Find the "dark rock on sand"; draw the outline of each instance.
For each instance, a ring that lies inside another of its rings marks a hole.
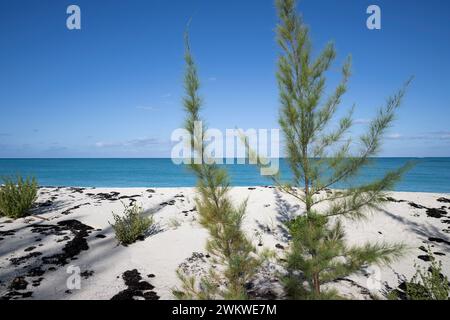
[[[38,287],[41,283],[43,279],[44,281],[44,278],[43,277],[39,277],[39,278],[32,281],[32,286],[34,287]]]
[[[70,240],[70,237],[68,236],[64,236],[63,238],[56,240],[57,243],[65,241]]]
[[[42,203],[37,203],[36,206],[39,207],[49,207],[53,205],[53,201],[49,200],[46,201]]]
[[[87,271],[83,271],[80,275],[85,279],[87,279],[92,276],[93,276],[94,272],[93,270],[85,270]]]
[[[427,253],[428,253],[428,251],[424,246],[420,246],[419,249],[424,252]]]
[[[437,218],[441,218],[447,214],[445,210],[434,208],[429,208],[426,210],[426,214],[430,217]]]
[[[386,200],[390,202],[394,202],[399,203],[406,202],[406,200],[398,200],[394,198],[390,197],[386,197]]]
[[[160,203],[160,206],[174,205],[175,204],[175,200],[171,200],[169,201]]]
[[[109,193],[99,193],[94,196],[94,198],[101,200],[107,200],[114,201],[118,200],[117,196],[121,193],[113,191]]]
[[[111,300],[133,300],[138,297],[142,298],[146,300],[158,300],[159,296],[153,291],[154,287],[149,282],[143,281],[141,276],[139,272],[135,269],[123,272],[122,277],[124,281],[127,288],[112,297]]]
[[[32,296],[32,292],[25,292],[11,291],[2,297],[0,298],[3,300],[9,300],[19,298],[28,298]]]
[[[414,208],[421,209],[427,209],[427,207],[423,206],[424,205],[417,204],[413,202],[408,202],[409,205]]]
[[[17,230],[9,230],[5,231],[0,231],[0,236],[5,237],[10,236],[14,236],[16,231]]]
[[[141,195],[135,195],[127,196],[125,195],[118,198],[119,199],[131,199],[137,197],[141,197]]]
[[[84,204],[77,205],[66,210],[61,213],[64,215],[68,215],[68,214],[72,213],[72,211],[80,208],[80,207],[89,205],[92,203],[82,203]]]
[[[40,252],[33,252],[31,253],[21,257],[15,258],[11,258],[10,261],[13,265],[17,266],[22,264],[26,262],[30,259],[35,258],[42,255],[42,253]]]
[[[442,197],[440,198],[438,198],[437,201],[440,202],[446,203],[450,203],[450,199]]]
[[[80,253],[81,251],[90,249],[86,239],[89,234],[89,231],[94,229],[76,220],[67,220],[65,221],[61,221],[57,223],[57,226],[66,230],[70,230],[75,236],[73,239],[66,243],[63,249],[62,253],[55,254],[51,256],[43,257],[43,262],[47,264],[65,265],[69,262],[67,261],[72,259]]]
[[[27,276],[32,277],[39,277],[43,275],[44,275],[45,271],[40,267],[37,267],[30,269],[27,274]]]
[[[23,278],[25,277],[17,277],[15,278],[14,278],[9,286],[9,289],[14,290],[24,290],[27,288],[28,284],[28,282]]]
[[[429,237],[428,240],[432,242],[443,243],[449,245],[450,245],[450,242],[440,238],[434,237]]]
[[[67,188],[71,191],[73,192],[71,193],[81,193],[79,194],[83,193],[84,189],[85,191],[85,188],[71,187],[69,188]]]
[[[431,260],[429,255],[419,255],[417,258],[422,260],[428,262]]]

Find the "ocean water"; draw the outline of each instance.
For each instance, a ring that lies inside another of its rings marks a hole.
[[[174,165],[170,159],[134,159],[0,159],[0,177],[20,174],[24,176],[31,175],[36,177],[40,185],[47,186],[111,187],[178,187],[195,186],[195,178],[184,165]],[[370,166],[363,168],[357,180],[351,183],[368,182],[380,177],[388,170],[396,168],[411,160],[415,161],[416,165],[404,176],[403,180],[396,185],[395,191],[437,192],[442,193],[450,193],[450,158],[375,158]],[[271,185],[271,181],[267,178],[260,175],[259,169],[252,165],[227,165],[233,186]],[[285,180],[289,178],[288,166],[284,160],[280,158],[280,169]],[[336,188],[342,188],[348,185],[342,183],[332,186]]]

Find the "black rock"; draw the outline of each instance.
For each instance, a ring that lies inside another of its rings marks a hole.
[[[394,198],[390,197],[386,197],[386,200],[390,202],[397,202],[395,203],[407,202],[404,200],[398,200]]]
[[[27,276],[32,277],[38,277],[42,276],[45,272],[41,267],[36,267],[31,269],[30,269],[27,274]]]
[[[427,215],[430,217],[437,218],[441,218],[447,214],[445,210],[434,208],[428,208],[426,211]]]
[[[419,255],[418,258],[424,261],[429,262],[431,260],[429,255]]]
[[[419,249],[424,252],[428,253],[428,251],[424,246],[420,246]]]
[[[154,286],[147,282],[142,280],[141,274],[136,269],[132,269],[134,270],[125,271],[122,276],[124,281],[128,288],[120,292],[112,297],[111,300],[134,300],[135,297],[141,297],[147,300],[158,300],[159,296],[153,290]]]
[[[58,222],[56,227],[66,230],[70,230],[75,236],[73,239],[66,243],[63,249],[62,253],[55,254],[51,256],[47,256],[42,259],[44,263],[49,264],[66,265],[70,259],[74,259],[81,251],[88,250],[89,248],[86,238],[88,237],[90,230],[93,230],[93,228],[84,224],[77,220],[67,220]]]
[[[419,209],[428,209],[424,206],[419,204],[417,204],[413,202],[408,202],[408,204],[412,207]]]
[[[442,243],[449,245],[450,245],[450,242],[440,238],[434,237],[429,237],[428,240],[433,242]]]
[[[21,264],[22,264],[30,259],[35,258],[43,254],[40,252],[33,252],[31,253],[21,257],[15,258],[11,258],[10,260],[13,265],[17,266]]]
[[[49,200],[46,201],[42,203],[38,203],[37,206],[40,207],[49,207],[53,205],[53,201]]]
[[[9,286],[10,289],[15,290],[24,290],[27,288],[28,284],[28,282],[23,278],[25,277],[17,277],[13,279],[13,280]]]
[[[44,281],[44,278],[43,277],[39,277],[39,278],[32,281],[32,286],[34,287],[38,287],[41,283],[43,279]]]
[[[80,275],[85,279],[88,279],[90,277],[94,274],[94,271],[92,270],[85,270],[87,271],[83,271]]]

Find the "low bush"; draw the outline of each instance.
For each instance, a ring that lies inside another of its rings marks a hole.
[[[423,268],[415,264],[416,273],[414,275],[410,280],[404,280],[397,289],[388,292],[387,298],[391,300],[448,300],[449,298],[450,291],[448,278],[442,274],[442,261],[437,261],[429,246],[428,250],[428,254],[430,265],[428,268]]]
[[[428,269],[419,267],[415,264],[416,272],[410,281],[406,282],[406,294],[408,300],[448,300],[450,291],[448,278],[442,274],[442,262],[436,260],[430,248],[428,248],[428,255],[430,259],[430,266]]]
[[[124,204],[124,215],[122,216],[113,213],[113,217],[116,223],[111,224],[115,232],[118,242],[124,245],[128,245],[133,243],[137,240],[144,237],[145,234],[154,223],[153,217],[147,217],[143,215],[143,208],[135,204],[128,206]]]
[[[17,176],[16,181],[9,177],[3,178],[3,184],[0,188],[0,215],[15,219],[26,216],[29,212],[29,210],[33,205],[37,198],[38,184],[35,178],[28,177],[24,180],[21,176]]]

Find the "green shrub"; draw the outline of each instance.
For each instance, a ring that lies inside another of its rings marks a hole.
[[[448,278],[442,274],[442,262],[436,260],[430,248],[428,248],[428,255],[430,258],[430,266],[428,269],[418,267],[420,266],[415,265],[416,271],[415,275],[413,276],[411,280],[406,282],[406,295],[408,300],[448,300],[450,292]]]
[[[38,185],[36,179],[28,177],[24,180],[21,176],[17,176],[16,182],[11,178],[7,177],[3,178],[3,185],[0,189],[0,215],[16,219],[26,216],[29,210],[37,199],[37,195]]]
[[[133,243],[140,238],[143,238],[145,234],[154,223],[153,217],[147,217],[143,216],[143,208],[135,204],[128,206],[124,204],[124,213],[123,217],[113,213],[113,217],[115,221],[115,223],[111,225],[115,231],[116,237],[121,244],[126,245]]]
[[[450,291],[448,278],[442,274],[442,261],[437,261],[430,248],[428,246],[428,255],[430,264],[429,268],[422,268],[416,264],[414,265],[416,272],[410,280],[405,280],[400,284],[398,288],[387,292],[386,295],[387,299],[392,300],[448,300],[449,298]]]

